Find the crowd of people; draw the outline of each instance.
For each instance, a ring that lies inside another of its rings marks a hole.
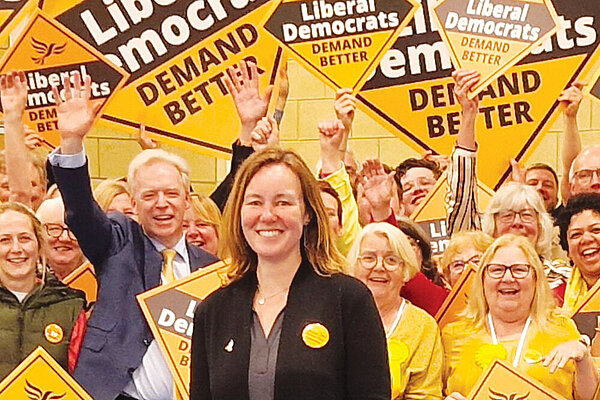
[[[228,283],[201,302],[195,311],[191,358],[190,399],[203,399],[465,399],[494,360],[502,360],[566,399],[591,400],[599,397],[600,323],[594,319],[589,330],[580,328],[571,318],[600,279],[600,146],[582,147],[576,119],[583,92],[577,82],[559,96],[565,120],[562,183],[551,165],[535,164],[524,168],[512,161],[512,178],[495,193],[485,211],[479,209],[476,186],[478,96],[467,96],[481,78],[476,71],[454,71],[454,97],[462,109],[460,130],[451,156],[427,154],[391,166],[376,158],[358,163],[348,145],[357,104],[349,89],[338,90],[332,106],[337,118],[320,122],[314,129],[320,140],[320,160],[314,175],[298,153],[279,147],[279,126],[288,85],[261,93],[256,64],[243,62],[229,69],[224,79],[241,123],[240,135],[234,145],[230,172],[209,197],[191,191],[189,166],[183,158],[163,150],[140,129],[141,152],[130,161],[127,176],[104,181],[92,189],[84,143],[98,112],[90,100],[91,78],[74,73],[54,88],[61,145],[45,155],[40,138],[22,123],[28,93],[25,75],[19,71],[0,76],[0,98],[4,114],[5,150],[0,158],[0,333],[0,380],[7,376],[32,350],[41,345],[97,400],[167,400],[179,398],[168,365],[136,301],[137,294],[184,277],[221,259],[228,265]],[[448,246],[440,257],[432,256],[431,238],[410,217],[440,179],[447,179]],[[466,308],[452,322],[440,327],[434,317],[466,270],[475,268]],[[75,270],[92,266],[99,285],[93,301],[65,283]],[[266,113],[272,95],[279,95],[278,112],[273,116]]]

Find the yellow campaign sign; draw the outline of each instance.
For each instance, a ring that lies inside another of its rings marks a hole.
[[[205,267],[195,272],[188,277],[167,285],[163,285],[138,295],[137,298],[155,339],[164,355],[173,376],[179,396],[183,399],[189,399],[190,365],[191,340],[193,329],[193,319],[196,306],[211,293],[227,283],[226,271],[229,266],[221,261],[210,266]]]
[[[469,400],[488,400],[493,399],[500,400],[504,399],[521,400],[563,400],[565,399],[554,392],[537,381],[518,371],[504,362],[499,360],[495,360],[481,377],[478,383],[472,390],[468,397]]]
[[[367,0],[347,1],[325,0],[280,0],[264,24],[266,30],[290,50],[293,56],[302,64],[325,83],[337,88],[351,88],[356,92],[358,88],[369,76],[383,54],[391,45],[394,39],[411,20],[419,5],[416,0]]]
[[[560,25],[557,14],[550,0],[442,0],[435,5],[433,14],[440,29],[440,33],[450,52],[453,64],[457,68],[480,71],[482,80],[472,89],[471,98],[484,89],[557,31]]]
[[[598,327],[600,318],[600,281],[587,292],[585,298],[573,313],[571,317],[576,324],[580,333],[587,336],[591,339],[595,337],[595,329]]]
[[[99,53],[45,14],[38,11],[13,45],[0,62],[0,73],[6,73],[10,71],[21,70],[25,71],[28,88],[28,96],[24,120],[27,125],[38,133],[49,146],[56,147],[60,141],[55,101],[51,88],[54,84],[62,93],[62,79],[77,72],[83,77],[92,76],[91,95],[92,102],[99,103],[104,107],[109,98],[121,87],[127,76],[126,72],[114,66]]]
[[[414,211],[410,218],[415,222],[418,223],[429,236],[432,249],[432,256],[441,255],[447,247],[450,236],[447,230],[447,214],[445,201],[449,188],[446,172],[440,176],[440,177],[432,189],[419,205]],[[478,181],[477,196],[480,211],[484,211],[495,192]]]
[[[479,144],[478,155],[477,174],[482,183],[496,190],[510,175],[510,158],[525,162],[559,115],[560,109],[556,100],[561,92],[576,79],[587,81],[600,44],[600,8],[592,2],[579,0],[554,0],[553,4],[562,21],[563,28],[517,64],[508,70],[480,93],[480,110],[476,125],[477,139]],[[437,25],[432,23],[429,16],[433,11],[433,0],[423,0],[412,22],[383,56],[373,75],[361,88],[357,96],[360,101],[359,107],[417,151],[430,150],[439,154],[450,154],[455,144],[461,119],[459,105],[453,93],[454,85],[451,74],[454,69],[449,50],[442,40]]]
[[[131,77],[106,108],[102,120],[110,125],[134,132],[143,121],[149,134],[162,142],[196,149],[214,156],[223,156],[231,153],[231,145],[238,136],[241,125],[237,118],[234,104],[223,80],[227,69],[245,60],[257,63],[262,89],[274,82],[282,51],[275,40],[263,30],[262,24],[270,5],[268,0],[240,0],[218,1],[176,0],[125,2],[108,2],[100,0],[53,0],[44,2],[42,8],[115,63],[130,73]]]
[[[69,287],[83,291],[85,293],[88,308],[97,301],[97,291],[98,285],[94,268],[92,264],[88,261],[87,261],[65,277],[62,282]]]
[[[441,330],[447,324],[460,320],[460,314],[464,311],[467,304],[470,291],[476,272],[476,268],[473,264],[469,263],[463,272],[461,276],[454,286],[446,299],[438,311],[435,317]]]
[[[9,36],[18,34],[15,30],[26,18],[31,16],[31,15],[38,6],[39,0],[0,0],[0,47],[8,47],[9,43]]]
[[[595,71],[591,79],[589,84],[586,85],[584,89],[584,93],[590,95],[592,99],[596,101],[600,101],[600,62],[595,67]]]
[[[0,399],[61,400],[93,400],[77,382],[41,347],[38,347],[0,383]]]

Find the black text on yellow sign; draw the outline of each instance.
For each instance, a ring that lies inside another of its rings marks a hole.
[[[503,73],[526,56],[537,46],[557,31],[559,23],[555,10],[549,0],[533,2],[526,0],[442,0],[434,8],[434,15],[441,29],[441,36],[448,47],[454,65],[458,68],[480,71],[482,80],[472,89],[471,98],[494,81]]]
[[[576,78],[585,80],[586,76],[580,74],[591,60],[599,44],[600,22],[600,9],[589,2],[582,0],[554,0],[554,6],[564,29],[559,31],[480,93],[480,114],[477,122],[478,158],[486,161],[478,164],[478,177],[487,187],[496,188],[508,175],[510,158],[526,159],[547,131],[558,105],[555,98]],[[427,12],[433,12],[431,0],[423,0],[422,5],[409,25],[385,53],[371,77],[360,89],[358,97],[364,110],[417,150],[427,149],[442,154],[451,154],[460,125],[460,108],[453,94],[453,82],[450,76],[454,68],[450,53],[441,38],[436,25],[432,24]]]
[[[105,112],[103,119],[116,123],[123,127],[137,127],[140,122],[145,122],[148,132],[161,136],[164,141],[186,145],[200,145],[210,153],[231,151],[230,146],[239,133],[239,122],[233,117],[236,111],[223,80],[227,69],[242,60],[252,61],[258,64],[261,75],[260,81],[263,88],[269,83],[277,67],[278,54],[276,41],[262,30],[261,24],[269,7],[268,0],[212,0],[208,1],[186,0],[141,0],[134,2],[110,2],[99,0],[57,0],[44,3],[44,8],[91,45],[98,49],[109,59],[132,74],[130,81],[117,95]]]
[[[213,265],[203,268],[186,278],[168,285],[164,285],[138,295],[138,300],[155,339],[161,349],[173,376],[178,391],[182,397],[187,399],[189,395],[191,341],[194,327],[193,323],[194,313],[198,304],[211,293],[224,284],[226,265],[220,262]]]
[[[93,400],[77,382],[41,347],[38,347],[0,383],[0,398],[5,399],[57,400],[61,399],[70,400]]]
[[[28,96],[24,122],[37,132],[51,147],[59,144],[56,104],[51,86],[57,86],[63,97],[62,80],[78,72],[84,78],[88,75],[92,77],[91,98],[93,102],[98,102],[104,107],[108,100],[123,84],[128,76],[126,72],[112,65],[99,53],[51,18],[41,13],[34,16],[21,35],[0,62],[0,73],[6,73],[10,71],[21,70],[25,71],[28,88]]]
[[[365,80],[385,50],[392,42],[394,36],[406,26],[418,8],[418,3],[413,0],[338,0],[284,0],[279,2],[265,23],[265,29],[291,50],[293,55],[312,72],[327,83],[336,87],[347,87],[355,89]]]

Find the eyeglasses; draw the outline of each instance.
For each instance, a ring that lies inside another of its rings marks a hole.
[[[449,270],[455,273],[459,274],[463,272],[467,264],[471,263],[477,265],[480,261],[480,257],[479,255],[475,255],[466,261],[458,260],[453,262],[448,265]]]
[[[500,279],[504,277],[506,270],[510,270],[511,274],[514,279],[521,279],[526,278],[529,274],[532,265],[526,264],[514,264],[510,265],[498,264],[487,264],[485,268],[487,275],[491,278],[496,279]]]
[[[600,180],[600,168],[598,169],[583,169],[578,171],[574,173],[574,177],[579,183],[584,184],[589,184],[592,180],[594,174],[596,175],[599,180]]]
[[[390,256],[381,257],[383,265],[386,270],[391,272],[396,270],[403,265],[402,259],[398,257],[393,255],[388,255]],[[366,254],[358,257],[360,264],[366,269],[372,270],[377,264],[380,257],[372,254]]]
[[[512,223],[515,219],[518,214],[521,221],[527,223],[531,223],[536,222],[537,218],[537,214],[535,210],[529,208],[518,211],[509,210],[496,213],[498,220],[504,223]]]
[[[62,235],[63,231],[66,231],[68,236],[71,240],[76,240],[76,238],[73,233],[68,227],[64,225],[51,223],[46,223],[48,224],[44,224],[44,226],[45,230],[48,235],[49,236],[53,238],[58,238]]]

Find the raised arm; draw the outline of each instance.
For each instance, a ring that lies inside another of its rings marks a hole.
[[[564,126],[565,130],[565,136],[563,140],[562,156],[563,170],[563,176],[561,182],[561,195],[564,205],[570,196],[569,185],[569,173],[571,165],[576,157],[582,150],[582,143],[577,122],[577,116],[580,104],[583,97],[582,90],[584,85],[579,82],[575,82],[571,87],[562,92],[558,99],[563,109]]]
[[[462,117],[461,126],[458,133],[457,144],[452,154],[448,172],[449,191],[447,196],[448,230],[449,235],[462,230],[480,229],[480,222],[477,205],[477,182],[475,166],[477,145],[475,138],[475,125],[478,112],[479,101],[477,96],[470,101],[467,96],[469,91],[479,82],[480,76],[478,72],[462,70],[458,70],[452,73],[455,84],[454,93],[462,109]]]
[[[4,140],[6,149],[10,149],[10,151],[6,151],[6,164],[7,174],[10,191],[10,200],[19,202],[30,207],[32,206],[31,197],[31,191],[32,189],[28,171],[32,164],[28,156],[28,150],[25,140],[25,129],[23,121],[23,116],[27,100],[27,87],[26,78],[24,72],[11,72],[5,75],[0,75],[0,98],[4,114],[4,127],[5,131]]]
[[[60,95],[58,88],[54,86],[52,90],[57,104],[58,127],[60,135],[60,146],[49,157],[53,168],[53,172],[62,195],[66,211],[66,222],[77,238],[82,249],[87,258],[98,268],[103,260],[109,256],[108,252],[113,240],[120,240],[119,230],[114,230],[111,221],[100,208],[93,198],[88,170],[83,149],[83,141],[93,124],[99,105],[93,106],[90,100],[91,86],[91,77],[87,75],[82,85],[80,74],[76,73],[71,77],[63,78],[64,94],[64,100]]]
[[[233,154],[230,172],[209,197],[217,204],[222,212],[233,185],[235,174],[245,159],[253,153],[251,135],[257,123],[266,115],[272,91],[272,86],[268,86],[264,95],[260,95],[258,69],[255,63],[243,61],[236,68],[230,67],[227,71],[224,80],[233,101],[242,125],[238,141],[233,144]]]

